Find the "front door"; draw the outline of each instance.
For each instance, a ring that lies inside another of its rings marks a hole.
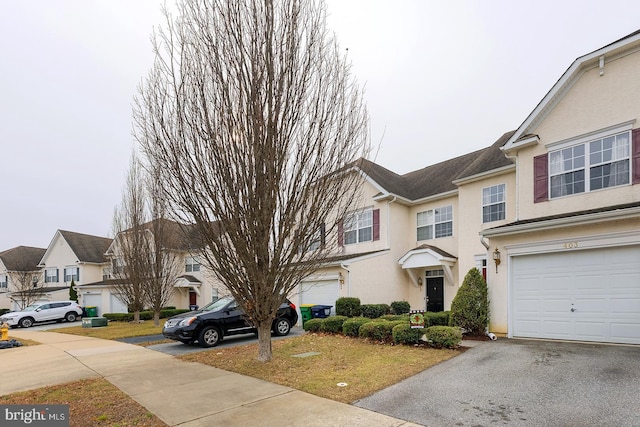
[[[432,312],[437,312],[444,311],[444,277],[427,277],[426,281],[427,303],[427,311]]]
[[[197,303],[197,295],[195,291],[189,291],[189,305],[196,305]]]

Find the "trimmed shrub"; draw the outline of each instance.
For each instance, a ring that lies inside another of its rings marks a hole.
[[[371,322],[372,320],[368,318],[362,317],[352,317],[354,318],[349,318],[345,321],[344,321],[342,330],[344,335],[354,337],[358,337],[360,328],[363,324]]]
[[[343,323],[349,318],[345,316],[332,316],[322,320],[320,330],[324,332],[331,333],[342,333]]]
[[[362,316],[374,319],[378,318],[382,316],[390,313],[390,306],[386,304],[366,304],[361,306],[362,312]]]
[[[424,312],[425,323],[425,327],[430,326],[448,326],[450,318],[450,313],[446,311],[441,312]]]
[[[392,340],[392,330],[397,325],[407,323],[403,321],[396,321],[376,320],[363,324],[360,328],[359,333],[359,337],[364,338],[368,338],[376,341],[389,342]]]
[[[78,296],[77,292],[75,288],[76,286],[73,277],[70,285],[69,288],[69,300],[74,301],[77,303],[78,301]]]
[[[445,326],[431,326],[424,331],[427,339],[432,346],[440,348],[440,347],[449,348],[456,348],[462,340],[462,333],[460,329],[461,328]]]
[[[391,308],[391,313],[398,315],[402,314],[409,313],[409,312],[411,308],[409,302],[402,300],[404,301],[396,301],[392,302],[390,306]]]
[[[103,317],[107,318],[110,321],[115,321],[130,322],[134,320],[134,313],[104,313]],[[190,311],[186,309],[164,309],[160,311],[160,318],[166,318],[171,317],[178,314],[184,313]],[[140,311],[140,320],[153,320],[153,311]]]
[[[341,297],[336,300],[336,315],[344,316],[349,317],[357,317],[361,315],[361,303],[359,298],[351,297]]]
[[[400,320],[409,322],[409,315],[408,313],[406,314],[390,314],[384,315],[379,318],[380,319],[391,321],[398,321]]]
[[[449,326],[457,326],[462,328],[470,333],[479,335],[484,334],[488,325],[489,317],[489,305],[487,285],[479,270],[475,267],[470,269],[465,277],[461,286],[452,302]]]
[[[303,327],[304,330],[310,332],[318,332],[321,330],[322,322],[324,319],[319,318],[316,318],[305,321]]]
[[[410,324],[403,323],[395,326],[392,330],[392,334],[393,342],[397,344],[406,344],[404,345],[416,344],[420,342],[420,338],[425,334],[425,328],[411,328]]]

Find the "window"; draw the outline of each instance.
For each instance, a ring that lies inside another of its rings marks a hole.
[[[322,248],[325,244],[325,240],[326,228],[324,222],[313,236],[310,244],[306,251],[313,252]]]
[[[555,151],[549,153],[550,198],[554,198],[596,190],[630,183],[630,132],[625,132]]]
[[[0,289],[7,289],[8,287],[8,275],[4,274],[6,275],[0,275]]]
[[[453,226],[452,205],[417,213],[417,241],[443,237],[452,236]]]
[[[197,257],[188,256],[185,260],[185,271],[188,272],[199,272],[200,270],[200,263]]]
[[[58,282],[59,279],[58,274],[58,269],[56,268],[47,268],[45,271],[45,283],[49,283]]]
[[[367,210],[352,215],[346,218],[343,225],[344,239],[344,244],[353,244],[373,240],[373,210]]]
[[[64,269],[64,282],[68,282],[67,283],[72,281],[77,282],[79,279],[79,268],[77,267],[68,267]]]
[[[501,184],[490,187],[483,188],[482,200],[483,218],[483,223],[486,223],[505,219],[505,184]]]

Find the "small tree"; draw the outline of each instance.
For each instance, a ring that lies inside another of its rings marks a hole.
[[[69,289],[69,299],[72,301],[78,302],[78,296],[77,292],[75,288],[75,283],[73,278],[72,280]]]
[[[453,300],[451,307],[450,326],[458,326],[473,334],[480,335],[484,334],[488,325],[489,317],[489,305],[487,284],[477,268],[472,268],[465,277],[461,286]]]

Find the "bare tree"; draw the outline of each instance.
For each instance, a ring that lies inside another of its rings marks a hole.
[[[259,330],[258,361],[272,359],[270,329],[278,308],[286,296],[294,292],[299,282],[317,269],[323,257],[337,245],[337,221],[353,208],[362,178],[349,167],[359,158],[369,155],[368,119],[360,88],[352,78],[349,64],[326,27],[326,8],[321,0],[248,0],[244,1],[190,0],[178,2],[176,18],[165,11],[166,27],[154,36],[155,63],[139,91],[134,110],[135,134],[150,164],[162,172],[162,180],[169,202],[183,219],[194,223],[208,248],[202,255],[206,264],[227,287]],[[335,238],[322,238],[324,245],[312,245],[320,231]]]
[[[15,289],[12,293],[12,298],[18,305],[21,310],[37,301],[39,297],[43,294],[42,288],[38,288],[38,284],[42,273],[37,271],[21,271],[12,271],[9,276],[11,281],[12,281]]]
[[[131,160],[120,207],[115,209],[113,223],[114,242],[109,256],[112,262],[113,287],[117,294],[119,299],[133,311],[135,323],[140,321],[140,311],[144,309],[145,295],[144,289],[148,275],[149,255],[144,249],[148,246],[149,237],[143,225],[148,222],[148,211],[146,205],[147,200],[143,170],[136,156],[132,155]]]

